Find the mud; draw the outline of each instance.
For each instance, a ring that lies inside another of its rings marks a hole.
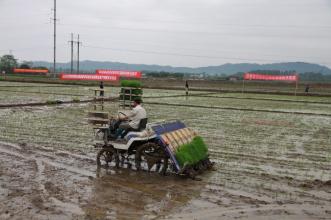
[[[215,172],[204,174],[201,181],[195,181],[172,175],[164,177],[157,174],[135,171],[127,169],[96,169],[94,158],[87,155],[74,153],[61,150],[51,150],[27,144],[16,145],[2,142],[0,146],[0,219],[221,219],[236,219],[240,218],[249,219],[310,219],[327,219],[331,217],[331,199],[312,194],[308,201],[297,199],[283,201],[262,194],[251,193],[241,189],[234,190],[223,184],[214,184],[211,178],[215,177]],[[298,184],[307,191],[311,188],[331,196],[330,181],[315,181]],[[261,176],[261,181],[268,180],[271,176]],[[274,181],[283,181],[277,177]],[[281,193],[281,188],[274,191]],[[303,199],[308,195],[302,195]],[[290,179],[286,181],[294,181]]]
[[[155,102],[151,102],[147,101],[146,104],[153,105],[157,105],[174,106],[189,107],[193,108],[212,109],[218,109],[236,111],[241,111],[260,112],[276,113],[287,114],[298,114],[303,115],[322,116],[326,116],[331,117],[331,114],[325,113],[314,113],[310,112],[294,111],[289,111],[271,110],[263,109],[243,108],[229,107],[209,106],[200,105],[184,104],[175,104],[167,103]]]
[[[59,105],[66,104],[83,103],[90,103],[96,101],[93,99],[89,99],[87,100],[83,100],[65,101],[57,100],[49,102],[43,102],[25,103],[7,104],[0,104],[0,108],[6,108],[23,107],[41,106],[46,106]],[[119,98],[105,98],[102,100],[107,101],[114,101],[118,99]]]
[[[256,107],[270,109],[279,109],[288,113],[282,113],[262,111],[249,111],[217,108],[237,105],[238,100],[234,99],[227,103],[219,99],[204,99],[197,97],[187,98],[178,97],[161,99],[172,105],[144,104],[151,121],[179,119],[203,136],[209,147],[210,157],[215,164],[216,171],[207,172],[200,176],[201,182],[170,175],[162,177],[157,174],[125,169],[97,169],[95,159],[97,152],[92,146],[93,140],[93,132],[84,119],[89,107],[88,103],[42,106],[31,106],[0,109],[0,219],[205,219],[331,219],[331,192],[330,188],[331,172],[331,117],[325,115],[293,114],[293,112],[331,113],[327,110],[317,111],[315,106],[291,102],[277,108],[275,102],[245,102],[242,106],[246,108]],[[105,107],[111,114],[117,111],[118,103],[108,102]],[[176,93],[160,92],[153,90],[153,96],[171,95]],[[195,105],[189,106],[192,102],[209,108],[200,108]],[[16,103],[15,98],[8,103]]]
[[[326,181],[318,180],[320,179],[316,179],[312,181],[307,181],[303,183],[300,184],[301,187],[310,188],[319,189],[323,189],[329,192],[331,192],[331,180]]]
[[[23,148],[18,145],[1,143],[0,148],[1,194],[0,219],[96,219],[149,219],[164,216],[172,210],[176,210],[198,195],[204,184],[172,176],[163,177],[157,174],[142,172],[138,173],[127,169],[105,170],[100,170],[96,168],[94,159],[81,155],[75,155],[70,152],[50,152],[37,147],[31,148]]]

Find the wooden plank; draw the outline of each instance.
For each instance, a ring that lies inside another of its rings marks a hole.
[[[170,149],[174,154],[176,151],[175,147],[171,144],[169,139],[168,139],[166,135],[162,134],[164,135],[161,135],[162,139],[166,142],[167,142]]]
[[[190,143],[193,139],[194,137],[194,135],[191,129],[187,128],[188,135],[188,139]]]
[[[168,138],[169,142],[169,144],[171,144],[172,145],[174,149],[176,149],[178,144],[176,142],[172,136],[171,137],[170,133],[165,133],[167,134],[163,134]]]
[[[169,142],[169,144],[171,144],[175,149],[176,145],[176,144],[172,136],[171,137],[169,133],[165,133],[164,135],[166,136]]]
[[[182,139],[178,131],[179,130],[177,130],[173,132],[173,134],[176,138],[176,140],[179,144],[179,146],[183,145],[184,143],[182,140]]]
[[[189,135],[186,128],[182,128],[184,129],[181,129],[181,132],[186,139],[187,141],[189,137]]]
[[[97,127],[93,127],[93,129],[101,129],[101,130],[105,129],[109,129],[109,127],[107,126],[100,126],[102,127],[99,126]]]
[[[87,118],[89,124],[98,125],[96,124],[104,125],[102,124],[107,124],[109,123],[109,119],[97,118]]]
[[[88,113],[88,118],[97,118],[108,119],[109,115],[109,114],[108,112],[96,111],[91,111],[89,112]]]
[[[189,139],[187,135],[185,133],[183,129],[179,129],[181,130],[178,130],[178,134],[179,132],[182,138],[183,143],[185,144],[189,143]]]
[[[109,119],[100,118],[96,117],[90,117],[92,118],[87,118],[88,120],[95,121],[105,122],[109,122]]]
[[[189,135],[190,137],[190,133],[188,128],[183,128],[182,130],[188,138]]]
[[[172,136],[174,143],[175,143],[175,147],[176,149],[181,145],[180,142],[179,142],[177,137],[174,132],[171,132],[167,133],[171,136]]]
[[[161,137],[167,144],[168,142],[168,145],[169,147],[172,152],[175,152],[175,149],[171,144],[169,140],[166,136],[167,135],[161,135]]]

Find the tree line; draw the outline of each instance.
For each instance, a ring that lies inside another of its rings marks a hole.
[[[33,63],[28,61],[18,62],[18,60],[12,55],[7,54],[0,57],[0,73],[4,73],[8,74],[13,73],[14,68],[29,69],[47,69],[48,71],[48,68],[41,66],[33,67]]]
[[[143,71],[143,75],[147,77],[160,78],[175,78],[179,79],[188,78],[203,78],[214,79],[227,80],[232,77],[236,77],[240,81],[243,77],[244,72],[239,72],[235,74],[229,76],[224,74],[212,75],[204,73],[197,74],[189,73],[172,72],[160,71]],[[34,67],[32,62],[26,61],[20,62],[12,55],[7,54],[7,55],[0,56],[0,73],[13,73],[13,68],[32,69],[48,69],[48,68],[41,66]],[[324,81],[331,82],[331,75],[325,75],[321,73],[313,72],[307,72],[301,73],[299,75],[301,81],[307,81],[320,82]],[[297,72],[293,70],[286,71],[274,70],[255,70],[250,72],[267,74],[278,75],[289,75]]]

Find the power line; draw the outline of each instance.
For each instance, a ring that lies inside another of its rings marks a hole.
[[[36,23],[38,22],[34,23],[26,23],[28,24],[20,23],[11,24],[7,23],[9,24],[0,23],[1,28],[4,28],[13,29],[13,27],[17,27],[24,26],[22,27],[35,26],[40,26],[38,27],[39,29],[41,25],[49,25],[49,22],[45,22],[41,23],[42,22],[38,23],[40,22]]]
[[[289,25],[274,25],[252,24],[238,24],[224,23],[222,24],[212,24],[213,27],[232,28],[236,27],[243,28],[251,28],[280,29],[305,29],[303,30],[312,29],[331,29],[331,25],[295,25],[297,24]],[[162,23],[179,24],[183,24],[192,26],[196,26],[197,24],[202,25],[211,25],[211,23],[209,22],[196,22],[172,21],[152,20],[146,19],[136,18],[135,17],[134,22],[138,22],[143,23],[148,22],[157,24]],[[6,23],[2,21],[0,24],[1,25],[12,27],[13,26],[32,26],[36,25],[49,24],[47,23],[32,23],[26,24],[16,23],[6,22]],[[95,25],[84,25],[78,24],[63,23],[58,25],[75,26],[95,27]],[[114,19],[108,18],[105,19],[109,20],[113,20]],[[123,20],[122,18],[121,21]]]
[[[73,61],[74,54],[73,56],[74,52],[74,44],[77,44],[77,73],[79,73],[79,69],[80,55],[80,47],[82,43],[80,40],[80,37],[78,33],[77,40],[77,41],[72,40],[74,39],[74,35],[75,34],[71,33],[71,40],[69,41],[71,48],[71,73],[73,73],[73,67],[74,59]]]
[[[78,33],[77,42],[76,41],[77,45],[77,73],[79,73],[79,69],[80,59],[80,44],[81,46],[82,42],[80,42],[80,37]]]
[[[152,51],[144,50],[136,50],[128,49],[114,48],[97,46],[89,45],[85,45],[83,46],[81,41],[74,41],[74,44],[75,43],[79,42],[82,47],[90,48],[95,49],[99,49],[117,51],[135,53],[149,54],[153,54],[167,56],[191,57],[196,58],[217,59],[235,60],[242,61],[250,61],[257,62],[255,61],[274,62],[288,62],[288,61],[273,59],[262,59],[256,58],[258,59],[246,58],[235,57],[213,56],[208,56],[192,54],[173,53],[167,52]],[[42,47],[32,47],[28,48],[13,48],[12,51],[31,50],[40,48]],[[311,59],[315,59],[317,58],[307,57],[293,57],[290,59],[296,60]],[[317,63],[328,65],[330,65],[331,63],[330,62],[326,62],[314,61]],[[2,49],[1,51],[9,51],[9,49]],[[77,62],[77,68],[79,71],[79,65]],[[78,62],[80,62],[79,59],[79,54],[78,57]],[[259,54],[264,56],[266,55],[264,54]],[[66,45],[62,45],[60,46],[64,46]],[[78,48],[77,51],[78,53]],[[276,56],[278,55],[273,55]]]
[[[215,59],[237,60],[240,61],[250,61],[257,62],[255,61],[274,62],[286,62],[282,60],[268,59],[262,59],[256,58],[258,59],[246,58],[234,57],[214,56],[197,55],[189,54],[174,53],[164,52],[153,51],[141,50],[124,49],[116,48],[102,47],[98,46],[84,45],[84,47],[88,48],[101,49],[126,52],[134,53],[151,54],[171,56],[190,57],[198,58]],[[327,62],[318,62],[322,64],[327,64],[327,65],[331,64],[331,63]]]
[[[270,29],[275,28],[279,29],[280,28],[284,28],[286,29],[291,28],[305,29],[309,28],[326,29],[331,29],[331,25],[308,25],[292,24],[276,25],[272,24],[268,25],[260,24],[249,24],[227,23],[214,23],[213,26],[228,27],[238,27],[247,28],[245,27],[254,28],[266,28]],[[148,22],[153,23],[163,23],[178,24],[195,25],[199,24],[200,25],[209,25],[212,23],[210,22],[204,22],[198,21],[192,22],[173,20],[157,20],[153,18],[143,18],[139,17],[134,19],[134,22],[139,22],[144,23]],[[109,20],[114,20],[116,17],[102,17],[98,17],[98,19]],[[129,20],[125,17],[117,17],[120,21],[126,20],[131,21],[133,20]],[[67,17],[73,16],[74,17],[73,15],[67,15]]]
[[[10,21],[10,19],[16,19],[20,17],[26,19],[27,16],[36,16],[41,15],[50,16],[50,12],[49,9],[44,9],[46,10],[41,10],[45,12],[38,13],[40,12],[36,13],[34,11],[30,10],[25,10],[24,13],[20,13],[16,14],[11,13],[11,15],[7,15],[6,13],[5,17],[2,17],[2,15],[0,15],[0,19],[4,19]],[[38,11],[40,11],[39,9]]]
[[[170,49],[177,49],[189,50],[204,51],[208,52],[225,53],[232,53],[236,52],[232,50],[219,50],[202,48],[198,48],[190,47],[191,48],[183,47],[172,47],[167,45],[163,46],[158,46],[161,44],[155,43],[143,43],[143,41],[137,42],[129,42],[125,41],[124,43],[128,44],[128,43],[145,46],[156,46],[161,49],[163,48]],[[285,59],[302,60],[306,59],[313,60],[320,60],[324,58],[319,57],[299,56],[301,57],[293,56],[286,56],[279,54],[273,54],[257,53],[246,51],[246,55],[248,53],[257,56],[269,56],[287,58]],[[92,46],[87,45],[86,47],[98,49],[104,49],[120,51],[120,50],[123,51],[134,52],[129,50],[116,48],[112,48],[97,46]],[[48,46],[34,46],[36,47],[20,48],[10,48],[14,51],[30,50],[44,48],[48,49]],[[8,49],[0,49],[0,51],[9,51],[9,47]],[[65,44],[60,44],[61,47],[65,47],[67,45]],[[276,59],[270,59],[267,61],[274,61],[278,59]],[[79,45],[82,46],[82,42],[79,41]],[[76,40],[73,42],[78,44]],[[156,52],[159,53],[163,53],[161,52]],[[327,63],[329,62],[325,62],[323,63]],[[79,49],[76,50],[80,50],[80,47]]]
[[[70,70],[72,71],[70,71],[72,75],[73,71],[73,43],[74,45],[73,37],[73,33],[71,33],[71,41],[69,41],[69,42],[71,46],[71,66]]]
[[[123,49],[115,48],[104,47],[96,46],[92,46],[86,45],[83,47],[99,49],[104,49],[116,51],[121,51],[125,52],[138,53],[152,54],[165,55],[177,56],[194,57],[199,58],[218,59],[230,59],[245,60],[249,60],[251,59],[247,59],[228,57],[209,56],[200,55],[184,54],[177,53],[161,52],[152,51],[142,50]],[[262,60],[265,61],[272,61],[270,60]]]
[[[43,46],[36,46],[32,47],[20,48],[14,48],[10,50],[15,51],[22,51],[27,50],[40,49],[40,48],[52,50],[54,49],[48,45],[47,46],[45,45]],[[1,49],[0,51],[8,51],[11,49]],[[67,45],[63,44],[60,44],[60,46],[64,47]]]
[[[226,53],[232,53],[236,51],[231,50],[227,50],[221,49],[223,50],[211,49],[207,48],[183,47],[168,45],[163,42],[161,43],[163,44],[157,43],[153,43],[149,42],[147,43],[144,41],[129,41],[125,40],[123,41],[116,39],[112,39],[106,38],[109,40],[114,40],[117,42],[121,42],[125,44],[126,45],[131,44],[136,45],[140,45],[145,47],[148,46],[153,46],[154,48],[156,47],[162,49],[162,48],[178,50],[179,49],[186,50],[205,51],[209,52]],[[306,57],[302,56],[298,57],[291,57],[278,54],[263,54],[259,53],[259,54],[249,52],[245,52],[247,53],[262,56],[267,56],[280,57],[291,59],[324,59],[320,57]],[[242,53],[246,51],[241,50],[240,52]],[[197,43],[194,44],[197,45]],[[200,44],[203,45],[205,44]]]
[[[112,29],[128,31],[139,32],[151,32],[158,33],[181,34],[189,34],[192,36],[198,35],[202,35],[222,37],[240,37],[242,38],[253,37],[260,36],[258,37],[280,38],[284,37],[284,34],[289,34],[286,32],[283,34],[269,34],[265,32],[263,33],[231,33],[217,32],[207,31],[203,31],[175,30],[158,29],[141,28],[121,27],[115,26],[111,26],[95,25],[77,24],[61,23],[58,25],[65,26],[69,26],[85,28],[92,29]],[[316,33],[307,32],[305,35],[300,33],[290,34],[289,37],[302,38],[309,38],[313,37],[308,35],[313,35],[315,34],[314,38],[321,38],[330,39],[331,35],[328,35],[329,33],[322,35],[318,35],[317,37]]]

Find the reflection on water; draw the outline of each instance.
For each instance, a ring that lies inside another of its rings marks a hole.
[[[203,183],[175,176],[160,176],[159,174],[144,172],[138,172],[127,169],[121,169],[115,170],[97,169],[97,177],[94,181],[90,199],[87,204],[83,206],[87,219],[150,219],[164,216],[184,206],[193,199],[198,197],[203,186]]]

